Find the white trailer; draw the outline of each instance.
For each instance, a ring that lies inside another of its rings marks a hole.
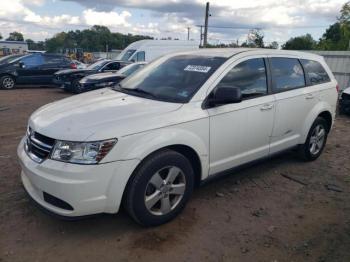
[[[182,51],[195,50],[199,49],[199,43],[194,41],[172,40],[141,40],[133,43],[126,47],[120,54],[117,58],[117,60],[130,61],[138,62],[143,61],[149,62],[163,55],[168,54],[173,52]]]

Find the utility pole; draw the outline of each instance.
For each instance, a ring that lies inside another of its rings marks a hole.
[[[209,14],[210,16],[209,11],[209,2],[206,3],[205,19],[204,34],[204,41],[203,46],[205,47],[207,46],[207,42],[208,28],[208,24]]]
[[[190,40],[190,27],[187,27],[188,34],[187,35],[187,40]]]
[[[203,41],[202,43],[203,37],[203,27],[201,24],[200,29],[200,47],[203,47]]]

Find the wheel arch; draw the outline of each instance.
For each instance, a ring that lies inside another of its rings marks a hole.
[[[307,116],[303,126],[301,134],[302,134],[301,138],[299,142],[300,144],[304,144],[307,138],[307,136],[312,125],[317,117],[321,117],[325,119],[327,121],[328,125],[328,132],[330,131],[334,120],[334,114],[331,113],[334,111],[331,106],[327,103],[326,102],[323,102],[319,103],[311,110]]]

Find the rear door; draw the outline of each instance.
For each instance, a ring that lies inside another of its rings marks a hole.
[[[273,133],[271,139],[270,151],[272,154],[299,144],[301,138],[306,117],[310,111],[316,104],[318,100],[318,87],[308,86],[308,81],[305,76],[303,67],[298,57],[269,57],[272,79],[272,87],[275,94],[276,102],[276,112]]]
[[[52,83],[54,73],[62,69],[68,68],[64,60],[64,58],[63,56],[45,55],[44,58],[44,64],[41,66],[42,82],[45,83],[49,84]]]

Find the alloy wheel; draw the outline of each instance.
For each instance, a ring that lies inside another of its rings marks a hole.
[[[11,89],[13,88],[15,83],[14,84],[14,80],[10,77],[7,77],[3,79],[2,86],[6,89]]]
[[[144,196],[145,205],[147,209],[151,214],[156,215],[165,215],[174,210],[181,201],[184,195],[186,187],[186,180],[185,176],[183,172],[180,168],[173,166],[169,166],[159,170],[152,176],[147,185]]]
[[[310,138],[309,147],[310,153],[313,155],[317,155],[322,149],[325,141],[326,131],[323,125],[317,125],[314,129]]]

